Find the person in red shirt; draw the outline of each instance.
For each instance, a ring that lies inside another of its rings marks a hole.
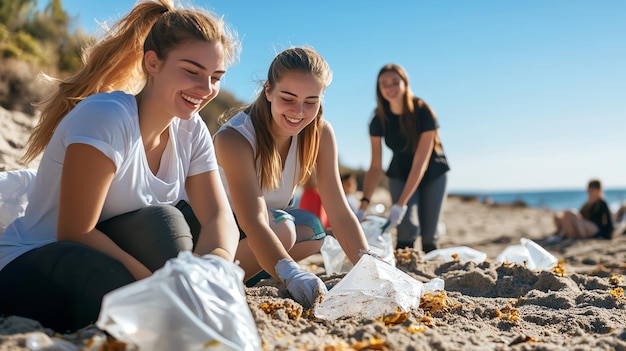
[[[329,229],[330,227],[327,216],[326,212],[324,209],[318,189],[314,173],[309,179],[303,186],[303,191],[298,207],[301,209],[306,210],[312,213],[318,217],[323,225],[324,229]]]

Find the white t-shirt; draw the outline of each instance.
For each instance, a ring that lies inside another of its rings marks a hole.
[[[186,177],[217,170],[217,163],[211,137],[206,125],[198,114],[187,120],[175,118],[169,126],[169,140],[162,157],[158,174],[154,176],[148,165],[139,128],[137,105],[134,95],[118,92],[96,94],[86,98],[64,117],[57,128],[41,159],[35,183],[24,216],[17,219],[7,227],[0,237],[0,269],[25,252],[52,242],[56,241],[61,177],[66,149],[70,144],[81,143],[95,147],[114,162],[116,170],[99,219],[101,221],[154,204],[173,204],[187,197],[184,186]]]
[[[291,143],[282,173],[282,182],[278,189],[271,191],[263,191],[265,201],[268,208],[277,209],[288,209],[297,187],[297,181],[299,177],[299,160],[297,152],[297,135],[292,137]],[[254,154],[256,154],[257,145],[256,140],[256,136],[250,116],[243,112],[239,112],[220,127],[216,134],[227,128],[232,128],[238,132],[247,139],[251,146]],[[228,183],[221,167],[219,167],[221,178],[226,190],[229,199],[230,201],[230,192]],[[257,171],[259,166],[257,163],[256,167]]]

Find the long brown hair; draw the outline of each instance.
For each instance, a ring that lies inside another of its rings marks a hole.
[[[260,165],[257,171],[260,181],[261,188],[267,190],[276,190],[282,182],[282,166],[281,157],[276,147],[274,138],[271,132],[271,125],[273,121],[270,102],[266,98],[265,89],[261,89],[255,101],[243,109],[251,118],[255,131],[257,145],[255,158],[255,162]],[[317,51],[311,47],[304,46],[290,48],[283,51],[274,58],[269,68],[267,81],[262,86],[271,91],[286,73],[297,72],[309,74],[316,78],[326,88],[332,80],[332,73],[327,63]],[[303,185],[313,172],[317,157],[320,141],[323,111],[321,104],[318,113],[312,122],[301,131],[298,140],[298,154],[300,162],[300,173],[297,185]],[[230,111],[222,121],[232,117],[234,111]]]
[[[405,136],[407,143],[404,148],[404,151],[416,151],[420,136],[418,116],[416,112],[423,108],[429,108],[423,100],[415,96],[410,88],[408,76],[405,70],[400,66],[396,64],[387,64],[380,69],[377,76],[376,83],[376,97],[377,101],[376,114],[380,119],[384,128],[389,118],[388,114],[391,113],[390,104],[383,96],[380,87],[380,76],[387,72],[394,72],[398,74],[403,81],[406,87],[403,98],[403,110],[399,117],[400,129],[401,133]],[[435,131],[434,150],[439,153],[442,149],[440,140],[437,129]],[[431,110],[434,119],[436,120],[435,113]]]
[[[231,32],[222,19],[208,11],[200,9],[176,9],[172,0],[141,1],[124,17],[117,22],[105,36],[90,48],[85,50],[82,58],[84,65],[74,76],[64,80],[57,80],[58,87],[54,94],[39,104],[42,108],[42,113],[39,121],[28,140],[26,152],[21,161],[27,164],[44,151],[60,121],[84,98],[95,93],[123,90],[129,93],[138,93],[143,87],[146,81],[143,64],[143,53],[154,50],[160,59],[165,59],[172,50],[189,40],[197,40],[222,43],[227,65],[234,63],[238,57],[239,43],[234,32]]]

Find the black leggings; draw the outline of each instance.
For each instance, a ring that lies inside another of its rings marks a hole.
[[[95,322],[98,316],[103,296],[113,290],[135,281],[134,277],[120,262],[97,250],[81,244],[61,241],[52,243],[30,251],[15,259],[0,271],[0,314],[9,315],[18,315],[39,321],[43,326],[62,333],[74,331]],[[169,259],[177,256],[179,251],[192,250],[197,238],[200,226],[191,209],[186,203],[182,202],[175,207],[170,205],[156,205],[118,216],[99,223],[97,228],[106,234],[124,250],[136,258],[152,271],[159,269]]]

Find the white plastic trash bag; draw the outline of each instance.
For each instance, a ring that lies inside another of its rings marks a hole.
[[[512,245],[505,248],[498,256],[496,260],[496,263],[508,262],[518,264],[525,264],[529,269],[548,270],[554,267],[558,263],[558,259],[538,244],[531,240],[526,238],[520,238],[521,245]]]
[[[259,336],[245,297],[242,280],[244,274],[241,268],[217,256],[207,255],[201,258],[194,256],[190,251],[180,252],[177,258],[171,259],[151,276],[113,291],[105,295],[99,317],[96,325],[109,333],[122,342],[135,345],[142,351],[201,350],[248,350],[253,351],[262,349]]]
[[[383,232],[381,229],[387,219],[377,216],[370,215],[365,217],[361,224],[367,242],[371,250],[380,256],[386,262],[395,266],[395,262],[394,249],[390,232]],[[325,269],[327,274],[347,272],[354,266],[347,257],[337,240],[333,236],[327,235],[320,250],[323,260]]]
[[[36,170],[32,169],[24,169],[22,170],[8,171],[0,172],[0,232],[3,232],[7,225],[19,217],[23,216],[28,203],[28,199],[36,179]]]
[[[357,263],[345,276],[342,280],[326,293],[321,303],[314,307],[314,315],[318,318],[326,320],[333,320],[344,317],[351,317],[373,319],[400,311],[406,312],[419,307],[420,299],[424,292],[424,284],[393,266],[370,255],[364,254]],[[441,286],[442,282],[439,282],[437,286]]]
[[[467,246],[459,246],[457,247],[452,247],[433,250],[424,255],[423,259],[426,260],[442,259],[446,262],[450,262],[456,259],[452,256],[455,255],[461,260],[466,261],[471,261],[475,263],[481,263],[487,259],[487,254],[483,252],[479,251]]]

